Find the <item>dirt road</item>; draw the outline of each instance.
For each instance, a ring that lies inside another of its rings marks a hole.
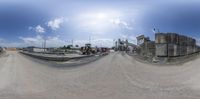
[[[106,56],[98,60],[91,63],[80,66],[73,67],[60,68],[49,66],[43,62],[39,62],[39,60],[20,54],[14,51],[10,51],[0,58],[0,99],[200,99],[200,59],[195,60],[187,63],[181,66],[154,66],[142,63],[136,61],[131,57],[126,54],[117,52]]]

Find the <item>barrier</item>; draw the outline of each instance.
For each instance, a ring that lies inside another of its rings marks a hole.
[[[95,56],[93,55],[79,56],[72,57],[64,56],[59,56],[55,57],[42,55],[43,54],[39,55],[33,53],[25,52],[21,51],[20,53],[30,56],[36,58],[45,60],[54,61],[67,61],[73,59],[79,59],[89,57]]]

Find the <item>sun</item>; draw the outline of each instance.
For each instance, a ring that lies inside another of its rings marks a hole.
[[[108,21],[110,17],[109,14],[101,12],[95,12],[91,13],[92,12],[88,13],[85,13],[80,16],[79,15],[80,22],[78,22],[84,26],[87,26],[91,28],[92,26],[93,29],[101,27],[104,27],[105,25]]]
[[[98,13],[95,15],[97,19],[106,19],[107,18],[107,14],[103,13]]]
[[[120,16],[122,14],[112,11],[100,11],[102,12],[95,11],[97,12],[93,11],[91,12],[85,12],[78,14],[77,18],[76,19],[77,24],[76,24],[79,29],[81,29],[89,31],[95,33],[104,33],[104,32],[109,30],[113,27],[113,23],[110,21],[117,18],[116,17]]]

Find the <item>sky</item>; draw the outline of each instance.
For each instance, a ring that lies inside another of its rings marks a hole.
[[[131,43],[136,43],[136,37],[143,34],[150,37],[153,41],[155,35],[153,29],[155,28],[161,32],[173,32],[189,36],[194,38],[197,40],[197,44],[200,44],[200,2],[197,0],[186,0],[188,1],[180,0],[121,0],[0,0],[0,46],[7,47],[21,47],[34,46],[41,47],[45,39],[47,43],[47,47],[58,47],[71,44],[83,46],[86,42],[87,43],[91,42],[93,46],[97,46],[101,47],[104,46],[109,47],[113,46],[115,41],[119,38],[124,39],[128,39]]]

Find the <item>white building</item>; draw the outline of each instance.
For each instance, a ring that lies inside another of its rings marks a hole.
[[[26,51],[31,52],[35,52],[39,53],[43,52],[47,52],[47,49],[35,47],[31,46],[32,47],[28,47],[27,46]]]

